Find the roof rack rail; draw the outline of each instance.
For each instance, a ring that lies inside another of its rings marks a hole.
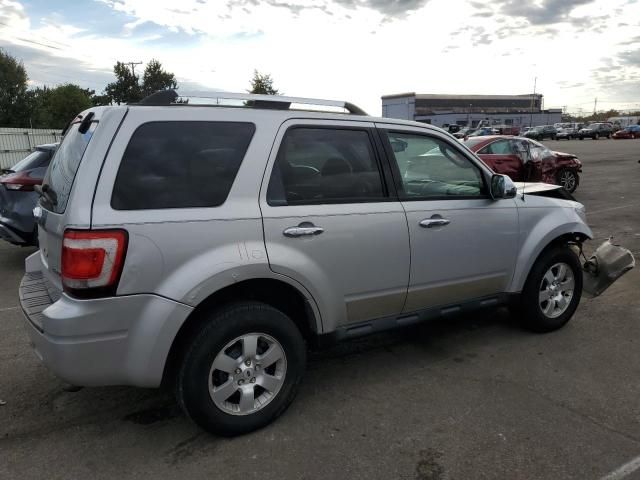
[[[292,104],[333,107],[334,108],[341,108],[345,110],[350,114],[368,116],[365,111],[350,102],[285,96],[277,95],[249,94],[225,92],[179,92],[171,89],[156,92],[142,99],[137,105],[150,106],[166,106],[174,104],[186,104],[190,98],[199,98],[216,100],[215,105],[221,105],[219,100],[241,100],[245,102],[243,106],[251,108],[272,109],[281,109],[285,110],[290,109]]]

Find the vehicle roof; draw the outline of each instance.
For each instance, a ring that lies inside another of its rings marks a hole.
[[[417,127],[438,132],[446,132],[446,130],[430,124],[408,120],[374,116],[298,109],[293,109],[285,110],[251,107],[220,105],[194,105],[175,104],[163,106],[157,106],[133,105],[123,106],[108,106],[94,107],[86,111],[99,111],[102,113],[110,109],[114,109],[125,108],[133,110],[140,110],[144,109],[150,112],[157,112],[160,108],[171,109],[181,109],[210,108],[217,112],[246,110],[248,116],[255,111],[267,112],[279,121],[283,122],[289,119],[317,119],[391,124]]]

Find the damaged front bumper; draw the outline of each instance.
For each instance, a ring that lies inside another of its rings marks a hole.
[[[583,292],[589,297],[595,297],[600,295],[611,285],[623,275],[635,267],[635,259],[631,251],[623,247],[613,244],[610,238],[598,247],[591,257],[583,264]]]

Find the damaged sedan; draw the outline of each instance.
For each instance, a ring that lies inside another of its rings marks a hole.
[[[470,138],[464,143],[477,155],[495,172],[507,175],[515,181],[530,182],[541,182],[559,185],[572,194],[578,187],[582,170],[582,164],[577,156],[567,153],[552,151],[539,142],[528,138],[505,136],[489,136],[485,137]]]

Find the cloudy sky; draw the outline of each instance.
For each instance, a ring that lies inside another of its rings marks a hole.
[[[545,107],[566,107],[569,112],[592,111],[597,96],[599,108],[640,109],[640,0],[86,0],[0,0],[0,46],[23,61],[33,85],[73,82],[100,92],[111,79],[115,61],[144,61],[156,58],[169,70],[175,73],[182,89],[217,89],[237,92],[247,90],[253,69],[272,74],[277,88],[288,95],[350,100],[373,114],[380,114],[380,95],[412,91],[420,93],[513,94],[531,93],[537,76],[537,91],[545,95]]]

